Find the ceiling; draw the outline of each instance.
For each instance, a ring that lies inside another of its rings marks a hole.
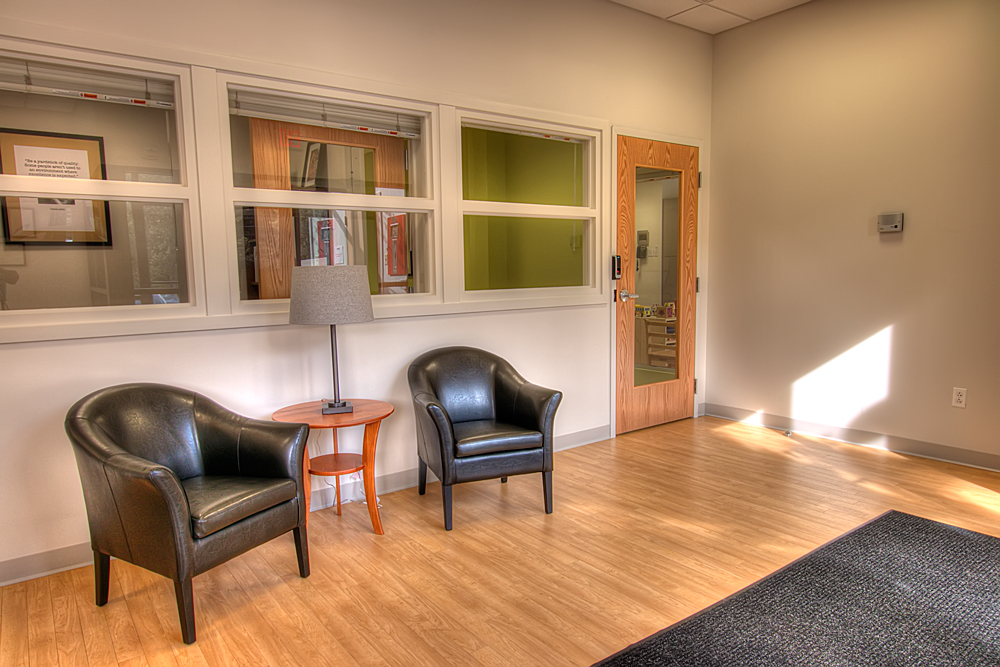
[[[666,20],[711,34],[715,34],[785,10],[803,4],[810,0],[610,0],[618,4],[630,7]]]

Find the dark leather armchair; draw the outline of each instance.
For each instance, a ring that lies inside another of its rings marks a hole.
[[[427,467],[442,481],[445,530],[452,530],[452,486],[458,483],[497,478],[506,483],[508,476],[542,472],[545,512],[552,513],[553,421],[563,394],[527,382],[507,361],[489,352],[469,347],[448,347],[427,352],[413,361],[408,370],[408,380],[415,410],[419,465],[419,494],[425,494]]]
[[[192,578],[240,554],[289,531],[293,531],[300,576],[309,576],[305,494],[309,491],[303,476],[303,459],[309,426],[250,419],[231,412],[204,396],[178,388],[153,384],[126,384],[100,390],[80,400],[68,412],[64,426],[74,448],[85,498],[95,562],[96,604],[102,607],[108,600],[111,555],[174,580],[183,641],[188,644],[195,642]]]

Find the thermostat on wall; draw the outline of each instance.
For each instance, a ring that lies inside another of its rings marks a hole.
[[[880,233],[891,232],[901,232],[903,228],[903,213],[888,213],[878,215],[878,230]]]

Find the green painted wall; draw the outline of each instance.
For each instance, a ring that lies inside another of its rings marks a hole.
[[[492,216],[466,216],[464,223],[465,273],[467,290],[571,286],[584,284],[583,221]],[[467,127],[463,129],[463,191],[465,199],[476,200],[568,205],[584,205],[583,144],[506,133]]]

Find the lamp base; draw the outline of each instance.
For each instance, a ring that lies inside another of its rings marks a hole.
[[[342,401],[338,402],[332,401],[328,401],[323,403],[321,411],[323,415],[333,414],[352,413],[354,410],[352,403],[349,401]]]

